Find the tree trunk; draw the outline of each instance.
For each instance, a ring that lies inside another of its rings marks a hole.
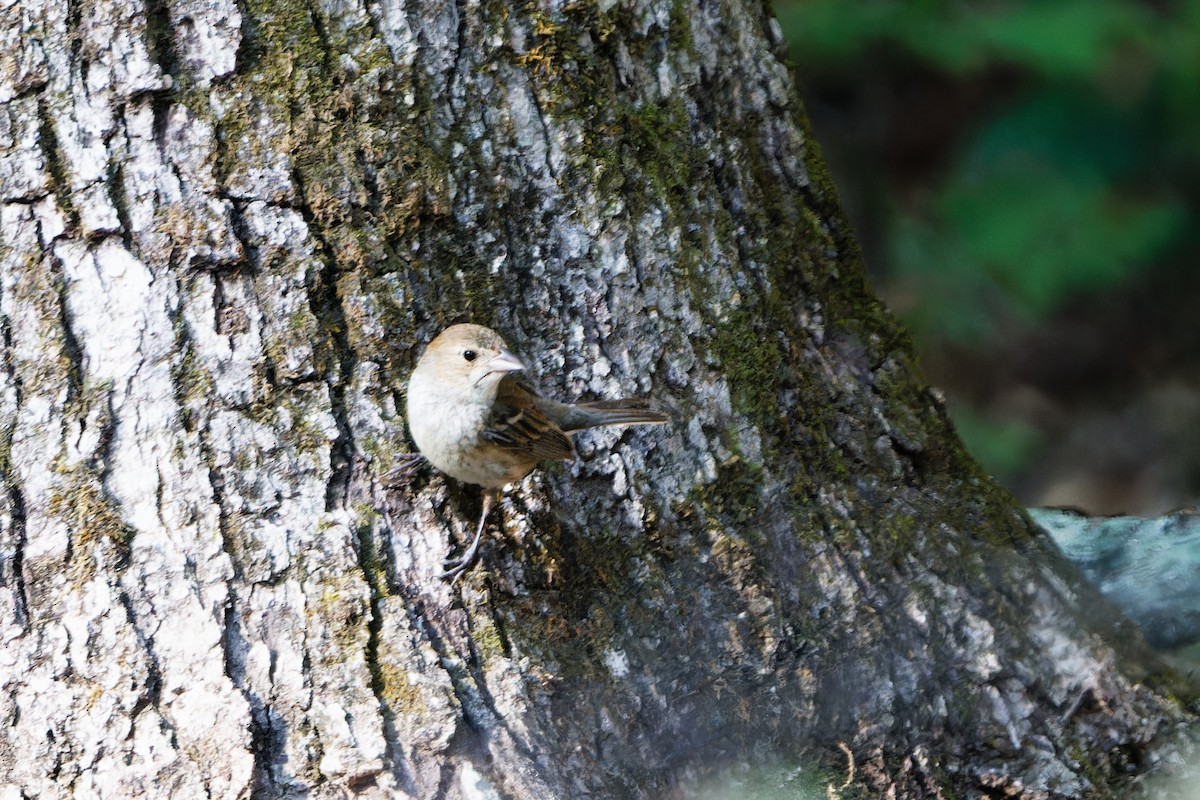
[[[2,74],[0,492],[0,796],[663,798],[786,785],[867,797],[1089,797],[1150,766],[1190,713],[1141,672],[1136,635],[1083,621],[1079,608],[1107,609],[1058,562],[1022,512],[964,454],[896,325],[865,288],[860,258],[795,98],[776,24],[756,2],[499,3],[384,0],[15,0],[2,13]],[[472,530],[480,495],[427,470],[390,492],[382,479],[409,445],[402,415],[403,383],[423,345],[444,325],[467,319],[497,328],[555,398],[649,395],[673,425],[581,434],[578,463],[537,472],[506,495],[488,527],[481,565],[456,585],[435,579],[441,559]]]

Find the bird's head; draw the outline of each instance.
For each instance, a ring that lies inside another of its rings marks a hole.
[[[442,331],[428,346],[418,363],[416,372],[426,373],[425,377],[434,379],[445,387],[453,387],[454,393],[494,397],[499,382],[509,373],[525,369],[524,364],[508,350],[500,336],[489,328],[472,324],[456,324]]]

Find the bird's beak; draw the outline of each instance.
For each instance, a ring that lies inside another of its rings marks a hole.
[[[498,355],[494,356],[487,364],[488,373],[504,373],[524,370],[525,366],[517,357],[505,349],[501,349]]]

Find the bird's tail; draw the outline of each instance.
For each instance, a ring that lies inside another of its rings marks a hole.
[[[622,400],[589,402],[572,405],[568,404],[552,403],[555,408],[544,409],[562,431],[568,433],[592,427],[638,424],[660,424],[670,421],[668,416],[650,408],[648,401],[641,399],[624,399]]]

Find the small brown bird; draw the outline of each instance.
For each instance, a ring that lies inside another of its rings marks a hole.
[[[521,374],[526,366],[508,350],[500,336],[484,326],[462,323],[445,329],[428,345],[412,373],[407,390],[407,414],[410,432],[421,454],[440,471],[458,480],[484,487],[482,515],[469,548],[459,560],[448,560],[440,578],[451,579],[467,571],[475,561],[484,525],[494,499],[493,490],[523,478],[543,460],[573,460],[575,452],[570,434],[588,428],[614,425],[663,423],[669,419],[640,400],[601,401],[576,404],[561,403],[542,397]]]

